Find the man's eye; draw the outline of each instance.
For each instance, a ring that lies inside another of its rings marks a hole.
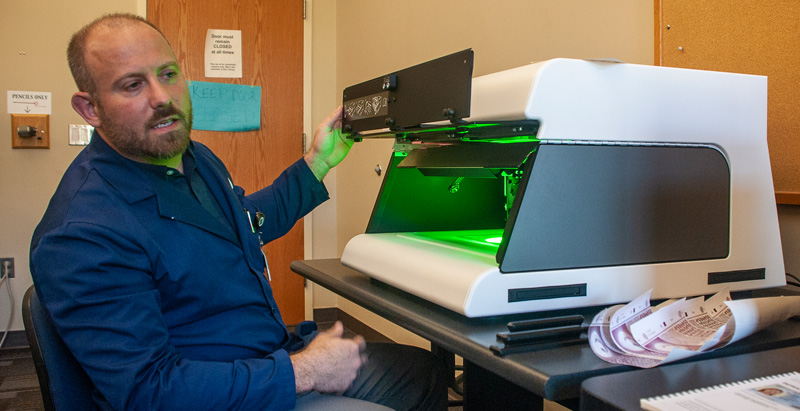
[[[136,82],[131,82],[126,84],[124,88],[126,90],[130,91],[134,91],[140,88],[142,83],[139,81],[134,81]]]

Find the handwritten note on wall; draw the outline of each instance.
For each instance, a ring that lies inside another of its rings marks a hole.
[[[250,131],[260,129],[261,109],[261,87],[244,85],[191,81],[189,85],[193,111],[193,128],[200,130],[223,131]]]

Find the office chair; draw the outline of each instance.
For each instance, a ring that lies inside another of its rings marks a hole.
[[[26,292],[23,300],[22,313],[25,328],[38,378],[45,410],[49,411],[80,410],[90,410],[95,408],[92,398],[93,385],[86,374],[69,351],[58,335],[54,326],[39,300],[32,285]]]

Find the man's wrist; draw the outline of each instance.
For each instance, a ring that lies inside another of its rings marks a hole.
[[[317,179],[317,180],[321,182],[325,176],[329,172],[330,168],[324,161],[318,159],[316,155],[310,152],[303,157],[305,161],[311,171]]]
[[[304,361],[305,357],[302,353],[298,353],[289,356],[294,370],[296,393],[306,392],[312,390],[314,386],[313,375],[308,368],[308,363]]]

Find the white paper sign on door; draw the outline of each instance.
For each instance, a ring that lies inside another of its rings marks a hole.
[[[205,44],[205,77],[209,78],[213,77],[220,78],[242,78],[242,43],[240,30],[222,30],[208,29]]]

